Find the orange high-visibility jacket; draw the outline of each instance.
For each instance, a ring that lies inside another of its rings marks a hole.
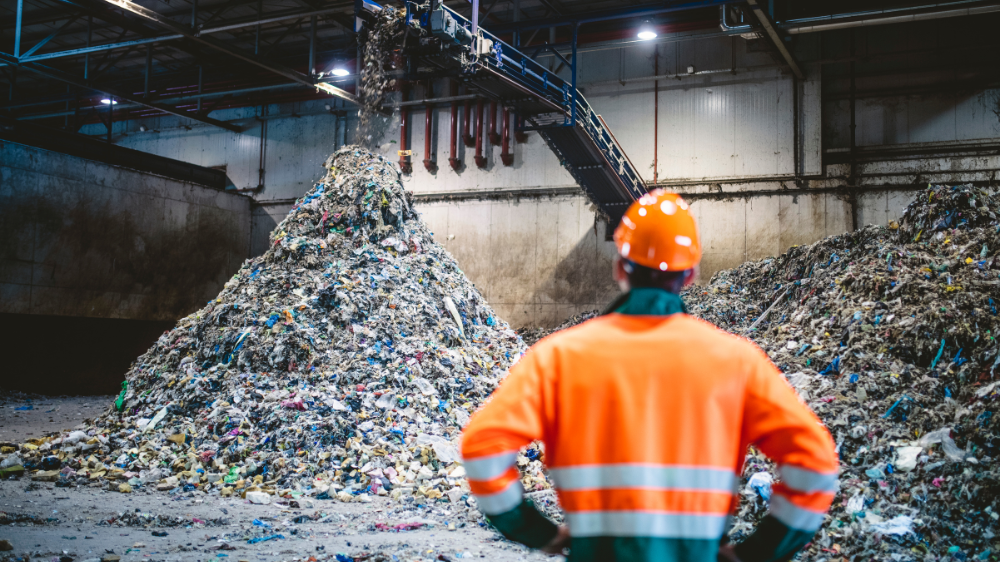
[[[792,530],[808,532],[802,544],[819,528],[837,490],[838,461],[830,434],[762,351],[752,343],[685,314],[662,316],[610,314],[555,334],[538,343],[522,357],[485,406],[473,416],[463,434],[462,453],[470,485],[481,511],[488,516],[508,512],[521,504],[523,491],[515,461],[518,450],[536,439],[544,441],[546,463],[566,515],[575,553],[578,539],[636,537],[685,541],[714,541],[715,546],[728,528],[727,518],[737,504],[737,487],[748,445],[754,445],[777,463],[780,481],[774,485],[769,514]],[[691,552],[681,545],[670,552]]]

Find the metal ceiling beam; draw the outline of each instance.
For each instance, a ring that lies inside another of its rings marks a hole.
[[[58,35],[69,26],[73,24],[81,16],[77,15],[69,18],[65,23],[36,44],[31,49],[20,55],[21,58],[25,58],[29,57],[52,39]]]
[[[785,45],[781,35],[780,35],[767,14],[759,4],[757,0],[746,0],[763,28],[773,44],[779,52],[790,68],[795,76],[800,80],[804,80],[804,74],[800,67]]]
[[[16,57],[7,53],[0,52],[0,59],[41,76],[79,87],[104,93],[115,99],[126,101],[133,104],[139,105],[180,117],[194,120],[238,133],[242,132],[241,127],[205,116],[193,115],[187,112],[162,104],[143,100],[102,85],[89,82],[63,72],[34,63],[26,63],[18,64]]]
[[[41,45],[38,45],[19,59],[23,62],[46,60],[76,56],[103,51],[137,46],[145,44],[171,41],[185,38],[184,34],[173,34],[94,46],[40,54],[41,55],[29,56]],[[340,11],[342,8],[317,10],[307,12],[298,12],[256,20],[197,30],[195,35],[205,35],[263,24],[313,16],[324,15]],[[51,35],[50,37],[41,42],[43,44],[55,35]]]
[[[718,8],[718,6],[734,3],[734,0],[690,0],[685,2],[671,3],[666,6],[608,10],[584,13],[574,16],[529,20],[498,25],[489,26],[489,32],[496,34],[569,25],[591,23],[624,19],[646,17],[660,14],[704,8]]]
[[[245,54],[230,48],[222,42],[210,37],[200,36],[193,30],[177,23],[154,11],[146,8],[129,0],[102,0],[108,4],[122,9],[153,23],[170,32],[183,35],[190,40],[203,45],[299,83],[310,86],[319,88],[331,94],[356,103],[357,99],[353,94],[329,84],[315,84],[311,77],[289,68],[273,63],[267,62],[255,56]]]

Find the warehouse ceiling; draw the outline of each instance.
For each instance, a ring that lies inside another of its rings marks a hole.
[[[234,128],[211,117],[213,111],[223,108],[308,99],[330,96],[311,87],[319,75],[338,67],[351,71],[351,76],[321,78],[345,90],[347,98],[354,89],[354,64],[357,50],[353,0],[67,0],[0,0],[0,28],[3,36],[0,59],[0,113],[21,120],[48,116],[50,121],[75,130],[84,123],[101,118],[95,110],[115,99],[130,102],[117,118],[166,114],[180,115],[222,127]],[[571,23],[579,20],[581,43],[617,40],[632,36],[636,27],[646,22],[666,32],[698,29],[719,31],[719,0],[653,2],[635,0],[481,0],[479,17],[484,27],[512,40],[515,30],[522,46],[567,41]],[[865,0],[800,2],[778,0],[770,4],[774,21],[872,10],[917,7],[927,2],[896,0]],[[464,0],[447,0],[445,4],[465,15],[471,14],[471,4]],[[968,1],[956,0],[935,5],[968,5]]]

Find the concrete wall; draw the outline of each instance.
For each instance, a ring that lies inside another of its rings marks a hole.
[[[1,388],[52,394],[107,394],[116,391],[129,364],[180,318],[192,312],[216,295],[250,252],[250,199],[230,193],[10,142],[0,141],[0,324],[6,328],[0,346],[3,362]]]
[[[449,250],[498,314],[514,326],[555,325],[576,313],[603,308],[618,292],[611,278],[611,261],[615,253],[613,243],[605,240],[606,223],[596,220],[590,202],[582,195],[561,196],[488,201],[432,202],[421,204],[417,210],[433,231],[435,239]]]
[[[214,296],[249,254],[250,202],[246,197],[18,144],[2,142],[0,146],[0,281],[0,313],[9,313],[151,320],[173,320],[189,313]]]

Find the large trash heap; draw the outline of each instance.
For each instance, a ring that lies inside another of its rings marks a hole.
[[[269,251],[245,263],[214,301],[181,321],[133,364],[117,402],[89,428],[25,444],[19,454],[33,477],[70,484],[101,482],[123,492],[139,488],[242,496],[257,503],[305,498],[363,501],[376,494],[466,503],[468,496],[456,445],[460,429],[526,348],[517,335],[494,312],[414,212],[394,164],[366,150],[348,146],[337,151],[327,162],[328,173],[296,206],[271,235]],[[540,462],[522,458],[526,484],[544,488]]]
[[[1000,199],[985,189],[967,186],[932,186],[916,195],[899,222],[886,227],[873,226],[792,249],[776,258],[750,262],[715,275],[707,286],[694,288],[685,296],[692,313],[732,332],[747,335],[764,349],[833,434],[841,460],[840,491],[826,525],[809,548],[805,559],[954,560],[996,560],[1000,554],[1000,485],[998,421],[994,414],[998,404],[1000,265],[995,256],[1000,244]],[[762,456],[752,451],[745,473],[746,493],[735,535],[746,534],[762,514],[774,474]]]

